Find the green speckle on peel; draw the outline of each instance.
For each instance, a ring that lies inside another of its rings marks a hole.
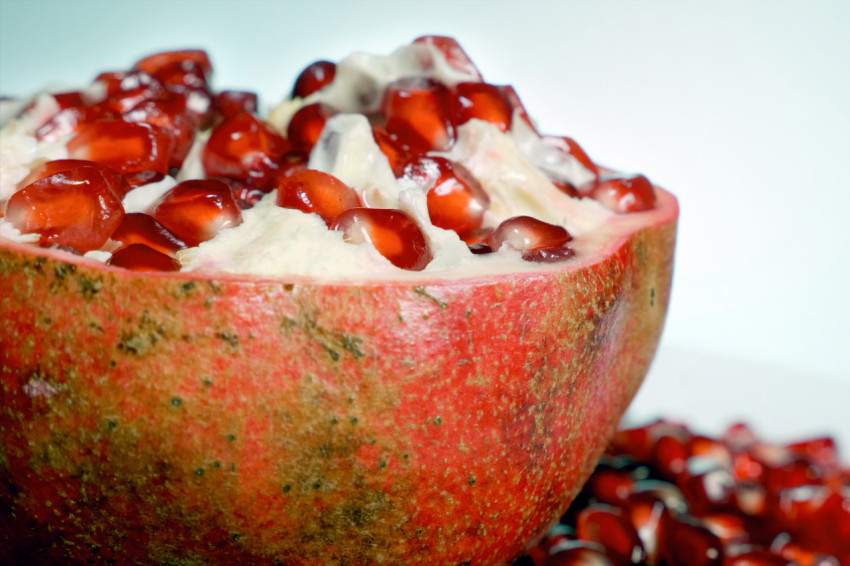
[[[195,471],[195,475],[199,477],[203,476],[205,472],[204,468],[199,468]]]
[[[287,484],[288,485],[284,485],[282,490],[283,490],[284,493],[288,493],[291,489],[291,486]]]
[[[476,482],[476,477],[474,476],[470,476],[468,482],[470,486],[474,486]]]
[[[182,401],[179,397],[175,397],[171,399],[171,405],[175,407],[179,407],[182,405]]]
[[[434,420],[434,423],[437,425],[441,425],[443,421],[441,416],[437,416]]]

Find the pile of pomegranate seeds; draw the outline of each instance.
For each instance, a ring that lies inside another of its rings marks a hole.
[[[276,189],[276,205],[319,215],[330,229],[341,231],[348,243],[370,242],[390,263],[407,270],[423,270],[433,258],[427,227],[402,209],[371,207],[362,194],[368,187],[350,186],[328,173],[306,168],[328,120],[340,112],[322,98],[339,77],[336,62],[318,61],[303,69],[292,89],[293,113],[280,129],[258,116],[258,95],[244,90],[213,91],[211,60],[203,50],[189,49],[153,54],[138,61],[130,69],[100,73],[91,89],[53,94],[48,110],[34,102],[22,112],[34,125],[37,140],[63,143],[70,158],[36,165],[0,211],[0,221],[7,221],[23,233],[39,235],[39,244],[81,253],[93,251],[112,253],[109,265],[136,270],[180,270],[177,252],[214,238],[221,230],[241,224],[243,213]],[[411,49],[419,59],[420,75],[398,77],[373,92],[361,91],[361,85],[349,85],[368,120],[375,141],[399,183],[420,188],[425,194],[430,225],[455,232],[473,255],[488,254],[504,249],[518,251],[525,262],[561,262],[575,255],[567,229],[529,216],[497,218],[490,213],[490,194],[465,166],[446,157],[458,142],[460,130],[473,120],[492,123],[502,135],[511,136],[516,116],[558,160],[574,160],[594,179],[577,186],[572,180],[541,170],[554,185],[570,197],[594,199],[618,214],[652,209],[655,199],[653,185],[643,176],[604,175],[573,139],[539,135],[514,88],[486,83],[468,56],[452,37],[427,36],[416,39]],[[142,213],[126,215],[122,199],[131,190],[178,176],[183,180]],[[181,170],[192,153],[207,179],[191,179]],[[451,70],[446,74],[435,73],[438,67]]]
[[[719,439],[696,434],[683,425],[659,420],[644,427],[618,432],[587,484],[561,520],[540,543],[515,562],[514,566],[646,565],[683,566],[838,566],[850,564],[850,469],[841,466],[834,441],[827,436],[784,446],[763,442],[744,424],[733,425]]]

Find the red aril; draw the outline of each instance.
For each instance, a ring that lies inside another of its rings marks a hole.
[[[174,258],[148,246],[142,243],[135,243],[123,247],[113,253],[107,263],[108,265],[134,271],[180,271],[180,263]]]
[[[443,84],[431,79],[416,77],[398,79],[386,87],[380,110],[386,119],[385,126],[388,132],[396,136],[403,144],[407,145],[416,153],[422,153],[433,150],[445,151],[451,148],[455,141],[455,127],[453,121],[449,91]]]
[[[323,88],[329,84],[334,80],[336,69],[335,63],[328,61],[316,61],[308,66],[300,73],[295,82],[291,96],[293,98],[303,98]]]
[[[104,104],[114,111],[122,114],[143,101],[155,99],[166,95],[165,87],[154,77],[144,71],[136,70],[135,71],[103,73],[96,78],[96,82],[100,82],[106,84],[107,96]]]
[[[499,87],[505,98],[511,106],[512,112],[517,114],[538,136],[540,135],[530,116],[515,89],[511,85],[507,85]]]
[[[525,261],[558,261],[571,257],[575,253],[565,244],[573,239],[564,227],[547,223],[529,216],[516,216],[503,221],[489,236],[486,243],[492,250],[497,251],[503,246],[522,252]]]
[[[343,232],[346,241],[355,244],[371,243],[379,253],[398,268],[414,271],[422,271],[433,258],[426,238],[421,229],[411,217],[402,211],[393,209],[353,208],[341,214],[331,224],[329,228]]]
[[[293,172],[289,175],[278,177],[277,186],[277,204],[282,207],[297,209],[307,213],[316,213],[328,224],[345,211],[362,205],[356,192],[334,176],[317,170],[305,169]]]
[[[437,48],[445,57],[448,63],[457,70],[470,75],[481,77],[480,73],[468,55],[456,40],[452,37],[444,36],[429,35],[419,37],[414,40],[414,43],[423,43],[431,45]]]
[[[723,566],[802,566],[792,561],[789,561],[782,557],[765,550],[751,550],[735,556],[729,557],[724,561]]]
[[[79,131],[84,125],[101,120],[114,120],[120,118],[120,113],[114,110],[104,103],[100,103],[89,106],[72,106],[61,110],[36,130],[36,138],[40,141],[49,141],[54,142],[62,140],[67,135]]]
[[[130,190],[130,187],[122,175],[113,169],[104,165],[91,161],[79,159],[60,159],[46,162],[31,169],[29,173],[22,181],[17,184],[18,188],[22,188],[36,181],[60,172],[81,167],[93,167],[98,169],[106,181],[108,186],[119,198],[123,198],[126,193]]]
[[[574,541],[578,544],[569,545],[555,551],[550,555],[544,559],[540,566],[617,566],[617,563],[611,560],[607,555],[604,550],[595,545],[588,544],[581,541]]]
[[[99,249],[109,238],[124,216],[124,210],[120,199],[111,188],[110,180],[100,167],[85,166],[61,171],[42,178],[12,194],[6,205],[5,219],[23,233],[38,233],[42,243],[54,243],[72,247],[82,252]]]
[[[650,181],[643,174],[630,176],[608,175],[601,177],[598,183],[593,184],[588,195],[597,200],[610,209],[619,213],[645,211],[653,208],[656,199],[654,189]]]
[[[385,128],[377,126],[373,128],[373,136],[375,140],[382,152],[386,157],[393,172],[396,177],[401,176],[404,168],[408,161],[413,158],[413,154],[410,149],[399,141],[398,137],[388,132]]]
[[[480,184],[464,166],[441,157],[419,156],[406,163],[401,176],[427,189],[427,203],[430,219],[433,225],[441,228],[453,230],[463,237],[481,227],[485,213],[489,207],[490,201],[489,197]]]
[[[112,235],[112,239],[121,243],[123,247],[133,244],[141,244],[172,257],[178,250],[186,248],[186,244],[151,216],[143,213],[127,213]]]
[[[637,564],[644,560],[646,555],[643,545],[638,535],[628,518],[624,516],[618,508],[595,504],[588,507],[579,514],[577,522],[577,536],[584,540],[597,543],[605,547],[607,555],[617,564]]]
[[[70,158],[90,160],[112,168],[121,173],[131,173],[151,170],[168,174],[173,144],[172,136],[165,129],[146,123],[133,123],[122,120],[110,120],[88,124],[73,138],[67,144],[68,153]]]
[[[198,126],[198,118],[186,108],[185,101],[181,98],[172,96],[155,100],[143,101],[124,114],[123,119],[129,122],[144,122],[160,127],[164,131],[170,134],[173,140],[173,146],[169,166],[177,168],[181,167],[193,144]]]
[[[680,521],[666,514],[662,526],[663,536],[659,543],[658,553],[660,562],[669,566],[719,566],[723,564],[724,557],[723,544],[717,536],[707,529],[699,525]]]
[[[278,162],[291,147],[287,141],[263,121],[249,113],[243,113],[222,122],[214,128],[202,154],[202,163],[208,177],[230,177],[250,181],[260,186],[269,181],[273,173],[279,169]]]
[[[510,104],[499,87],[485,83],[468,82],[455,85],[455,118],[457,126],[463,124],[474,118],[484,120],[496,124],[502,132],[510,131],[513,111]]]
[[[142,70],[152,75],[156,75],[159,71],[168,66],[176,63],[178,64],[191,63],[200,67],[208,81],[212,76],[212,66],[208,55],[205,50],[197,49],[186,49],[184,50],[179,50],[156,53],[146,57],[138,61],[134,64],[134,68]]]
[[[241,213],[230,187],[222,181],[212,179],[183,181],[164,194],[151,208],[151,214],[161,224],[189,246],[193,247],[214,237],[221,229],[238,226],[242,221]]]
[[[51,94],[56,101],[60,109],[66,109],[66,108],[83,106],[85,103],[84,98],[82,93],[78,91],[68,91],[70,92],[55,93]]]
[[[214,109],[220,121],[229,119],[241,113],[256,113],[259,108],[259,101],[258,96],[255,92],[244,91],[226,90],[220,92],[215,96],[214,103]]]
[[[161,68],[155,73],[155,78],[159,80],[168,92],[181,97],[185,100],[187,108],[196,115],[202,128],[207,128],[210,123],[214,109],[212,92],[208,85],[204,70],[196,64],[190,61],[169,63]]]
[[[324,128],[325,123],[335,112],[332,108],[322,103],[315,103],[303,107],[296,112],[291,118],[287,128],[287,139],[298,149],[305,152],[309,152],[318,141]]]
[[[162,181],[166,175],[161,172],[150,170],[135,172],[122,175],[130,188],[134,188],[156,182]]]

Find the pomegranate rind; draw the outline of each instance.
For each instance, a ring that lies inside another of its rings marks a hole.
[[[655,210],[634,215],[635,230],[618,237],[598,256],[537,271],[453,280],[322,282],[301,278],[275,280],[222,274],[128,272],[60,252],[0,241],[0,509],[0,559],[69,564],[115,560],[123,564],[495,564],[517,555],[563,513],[594,467],[649,367],[661,334],[670,295],[678,204],[661,189]]]

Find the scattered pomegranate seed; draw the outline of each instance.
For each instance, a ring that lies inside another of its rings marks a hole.
[[[565,260],[574,255],[574,251],[564,245],[572,240],[572,236],[561,226],[550,224],[528,216],[516,216],[503,221],[490,235],[487,240],[487,245],[493,250],[497,251],[504,245],[511,249],[521,251],[523,259],[527,261],[550,262]]]
[[[187,108],[197,116],[202,127],[207,127],[214,111],[213,95],[208,85],[206,75],[202,67],[189,60],[181,62],[173,62],[158,69],[154,76],[158,79],[169,92],[183,97],[186,101]]]
[[[142,243],[135,243],[123,247],[112,254],[107,264],[114,267],[119,267],[134,271],[180,271],[181,263],[174,258],[148,246]]]
[[[126,72],[115,72],[103,73],[96,78],[96,82],[105,83],[107,90],[107,98],[105,103],[110,109],[123,114],[142,101],[156,99],[166,95],[165,87],[156,78],[143,71],[135,70]]]
[[[241,211],[234,198],[231,188],[224,182],[213,179],[183,181],[164,194],[151,208],[152,216],[161,224],[189,246],[193,247],[214,237],[221,229],[238,226],[242,221]]]
[[[143,101],[124,114],[124,119],[129,122],[143,122],[158,126],[171,135],[173,142],[173,146],[169,166],[177,168],[181,167],[193,144],[198,126],[198,118],[186,108],[185,101],[179,97],[172,96],[167,98]]]
[[[643,211],[653,208],[655,201],[655,192],[651,183],[644,175],[635,175],[630,177],[616,176],[604,176],[589,190],[589,195],[613,211],[621,213]]]
[[[258,95],[252,92],[244,91],[225,90],[215,95],[214,104],[215,111],[221,120],[227,120],[243,112],[250,113],[256,113],[259,108],[259,102]]]
[[[36,181],[63,171],[74,169],[81,167],[93,167],[99,169],[104,178],[107,182],[108,186],[119,198],[123,198],[126,193],[131,189],[123,176],[115,170],[103,165],[91,161],[78,159],[62,159],[60,160],[55,160],[44,163],[32,169],[28,175],[16,186],[22,188]]]
[[[397,178],[401,176],[404,168],[407,163],[413,156],[408,147],[402,144],[395,135],[389,133],[385,128],[379,127],[373,127],[373,137],[381,150],[387,158],[390,166]]]
[[[142,171],[124,174],[122,176],[125,180],[130,188],[134,188],[163,180],[166,175],[161,172],[149,170],[145,171]]]
[[[463,124],[474,118],[484,120],[496,124],[503,133],[510,130],[513,110],[510,104],[499,87],[485,83],[468,82],[455,85],[455,118],[457,125]]]
[[[70,158],[91,160],[110,167],[122,173],[127,173],[152,170],[168,174],[173,144],[172,135],[160,127],[145,123],[133,123],[122,120],[109,120],[88,124],[73,138],[66,144]]]
[[[291,96],[293,98],[303,98],[323,88],[335,80],[336,64],[329,61],[318,61],[309,65],[300,73],[295,82]]]
[[[212,76],[212,66],[208,55],[205,50],[195,49],[187,49],[157,53],[146,57],[135,63],[134,68],[142,70],[154,76],[163,68],[175,63],[181,64],[186,62],[190,62],[200,67],[209,81]]]
[[[36,130],[36,138],[40,141],[49,141],[54,142],[59,141],[67,135],[78,131],[87,124],[102,120],[114,120],[120,118],[120,114],[104,103],[100,103],[89,106],[73,106],[60,110]]]
[[[318,141],[324,128],[325,123],[335,112],[332,108],[322,103],[315,103],[303,107],[296,112],[290,120],[287,130],[287,137],[292,144],[298,149],[305,152],[309,152]]]
[[[432,259],[432,256],[425,235],[413,219],[403,211],[392,209],[352,208],[338,216],[330,225],[330,229],[342,231],[346,241],[354,244],[371,243],[379,253],[399,268],[414,271],[422,271]]]
[[[424,187],[429,187],[427,195],[427,204],[431,223],[438,227],[451,230],[463,236],[481,227],[485,212],[489,209],[490,199],[481,185],[466,168],[445,158],[420,156],[408,162],[403,169],[402,176]]]
[[[512,113],[514,112],[518,113],[523,120],[534,132],[540,135],[530,116],[515,89],[509,85],[499,87],[502,92],[504,97],[509,103],[512,109]]]
[[[453,122],[449,92],[445,85],[432,79],[413,77],[400,79],[387,86],[381,106],[382,113],[386,119],[386,129],[415,152],[422,153],[432,150],[444,151],[450,149],[455,141],[455,127]]]
[[[640,563],[645,557],[645,550],[637,533],[629,520],[619,508],[594,504],[584,509],[579,515],[577,521],[577,536],[584,540],[597,543],[605,547],[607,555],[617,564],[625,564]]]
[[[70,91],[72,92],[55,93],[51,94],[56,101],[60,109],[83,106],[85,104],[82,93],[78,91]]]
[[[245,180],[251,180],[254,184],[262,186],[269,181],[273,173],[279,169],[278,162],[292,146],[286,140],[263,121],[249,113],[242,113],[223,122],[214,128],[202,154],[202,164],[208,177],[230,177]]]
[[[101,167],[84,166],[58,172],[41,178],[12,194],[6,205],[6,220],[23,233],[39,233],[41,243],[54,243],[69,246],[83,252],[100,249],[123,219],[124,210],[120,199],[112,189],[110,175]]]
[[[111,236],[113,240],[121,242],[123,248],[132,244],[144,244],[148,247],[170,256],[174,255],[176,251],[187,248],[186,244],[153,217],[143,213],[130,213],[125,215],[122,221]]]
[[[297,209],[307,213],[316,213],[328,224],[345,211],[361,206],[360,200],[356,192],[351,188],[334,176],[317,170],[303,169],[278,178],[278,185],[277,204],[282,207]]]

